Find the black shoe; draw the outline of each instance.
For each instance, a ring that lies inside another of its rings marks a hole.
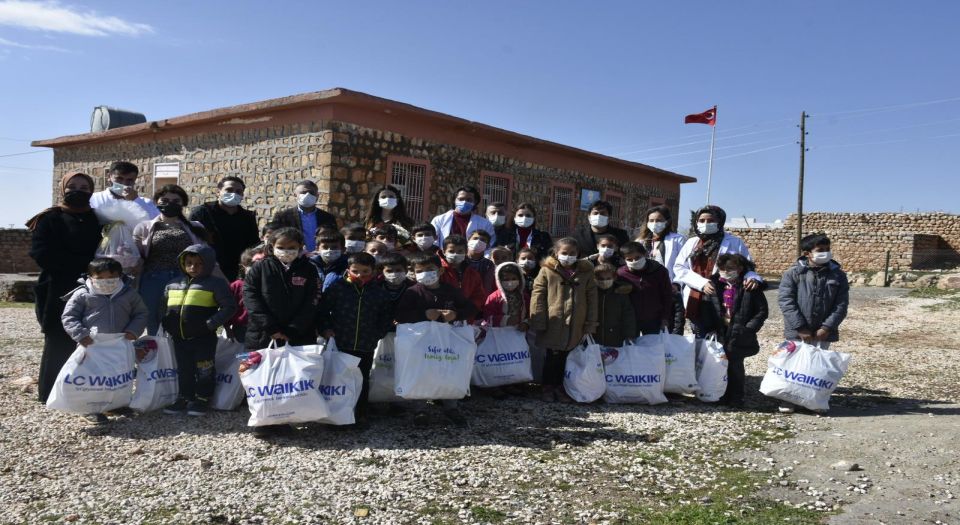
[[[284,425],[269,425],[265,426],[259,426],[253,428],[253,434],[255,438],[264,439],[275,437],[281,434],[281,429]]]
[[[430,418],[426,412],[420,411],[415,414],[413,420],[415,427],[425,427],[429,426],[430,422]]]
[[[188,404],[186,400],[181,398],[179,399],[171,405],[168,406],[163,409],[163,413],[170,415],[183,415],[187,412]]]
[[[449,409],[444,411],[444,415],[457,427],[467,427],[467,421],[459,409]]]
[[[207,403],[200,401],[192,401],[187,403],[186,411],[189,416],[193,416],[198,417],[207,415]]]
[[[105,414],[99,413],[97,414],[90,414],[85,416],[85,419],[90,423],[97,426],[105,425],[109,420]]]

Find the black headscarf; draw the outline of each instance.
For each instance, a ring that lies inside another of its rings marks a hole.
[[[721,242],[724,236],[724,228],[726,217],[726,213],[722,208],[712,205],[706,205],[695,212],[694,221],[694,228],[700,240],[700,245],[691,253],[691,258],[705,256],[711,259],[717,256]],[[708,235],[700,233],[697,227],[697,221],[703,213],[708,213],[714,216],[718,222],[718,232]]]

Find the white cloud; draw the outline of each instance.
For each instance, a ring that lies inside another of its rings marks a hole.
[[[66,53],[70,53],[70,50],[55,46],[41,45],[25,44],[13,41],[0,37],[0,46],[18,48],[22,49],[37,50],[60,52]]]
[[[63,5],[55,1],[0,0],[0,25],[12,26],[26,29],[89,36],[129,35],[134,36],[155,31],[149,25],[127,21],[117,17],[100,15],[93,11],[82,12],[73,7]]]

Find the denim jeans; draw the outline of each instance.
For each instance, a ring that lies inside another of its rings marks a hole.
[[[163,270],[161,271],[153,271],[144,273],[140,279],[139,292],[148,309],[147,330],[148,335],[154,336],[157,332],[166,307],[164,296],[164,291],[167,284],[172,280],[183,274],[178,270]]]

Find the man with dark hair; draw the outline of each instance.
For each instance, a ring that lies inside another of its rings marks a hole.
[[[328,225],[335,229],[339,229],[336,217],[316,206],[319,195],[319,187],[311,180],[304,180],[297,184],[294,190],[294,195],[297,201],[297,206],[278,210],[272,220],[283,225],[300,229],[304,233],[306,251],[310,253],[315,251],[317,231],[324,225]]]
[[[137,166],[129,162],[119,161],[111,164],[107,172],[109,179],[110,186],[101,191],[93,193],[89,204],[91,208],[97,208],[108,202],[121,199],[136,202],[147,214],[150,220],[159,215],[159,211],[154,203],[149,199],[141,197],[135,187],[139,172]]]
[[[211,236],[211,244],[215,251],[218,264],[229,282],[236,281],[240,255],[246,249],[259,243],[256,213],[241,206],[245,191],[245,184],[241,178],[234,176],[226,176],[218,182],[218,201],[207,202],[193,209],[189,216],[190,220],[200,222]]]
[[[455,191],[454,208],[442,214],[436,216],[430,221],[437,233],[436,244],[443,247],[443,238],[452,235],[458,235],[468,238],[478,229],[486,231],[491,235],[491,241],[488,245],[493,246],[496,239],[496,233],[493,225],[486,217],[474,213],[476,207],[480,201],[480,193],[474,186],[462,186]]]
[[[588,224],[582,224],[578,226],[573,236],[578,242],[580,246],[580,257],[585,258],[598,252],[598,235],[607,234],[616,237],[618,246],[622,246],[630,240],[625,230],[609,225],[609,219],[613,212],[613,206],[607,201],[596,201],[591,207],[587,216]]]

